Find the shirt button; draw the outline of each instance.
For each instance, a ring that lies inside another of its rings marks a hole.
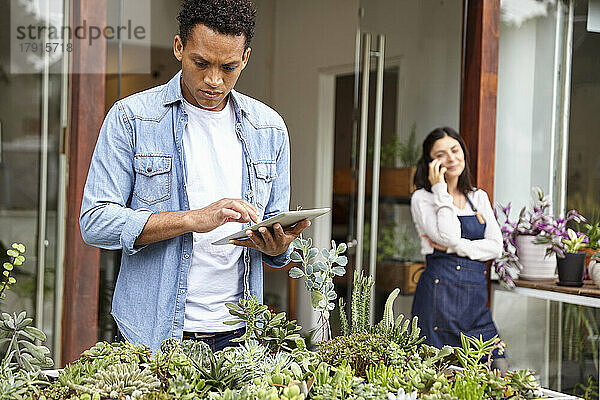
[[[438,329],[438,328],[436,325],[433,329],[435,330],[433,331],[437,331]]]
[[[459,266],[458,264],[456,267],[456,270],[460,270],[461,268],[460,264]]]
[[[183,290],[182,288],[180,291],[181,294],[184,294],[185,292],[184,288]]]
[[[435,279],[434,283],[437,284],[439,283],[439,279]]]
[[[185,254],[184,256],[186,259],[189,258],[189,254]]]
[[[148,167],[147,170],[147,172],[150,172],[148,173],[152,172],[152,168]]]

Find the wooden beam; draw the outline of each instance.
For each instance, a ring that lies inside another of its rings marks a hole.
[[[471,159],[471,170],[477,187],[486,191],[493,203],[496,112],[498,56],[500,17],[500,0],[464,0],[464,17],[466,21],[462,56],[463,74],[461,84],[461,125],[460,130],[469,152]]]
[[[79,358],[81,352],[97,342],[98,298],[100,261],[100,249],[86,245],[82,240],[78,221],[84,186],[97,136],[104,117],[106,46],[105,39],[95,39],[93,48],[89,46],[87,40],[74,39],[73,44],[70,86],[70,110],[68,167],[67,212],[65,261],[64,292],[64,305],[61,360],[63,365]],[[74,0],[72,8],[72,27],[85,25],[102,27],[106,25],[106,0],[89,1],[83,0]],[[88,74],[87,71],[95,71],[100,73]]]
[[[495,141],[496,113],[500,17],[500,0],[464,0],[463,17],[463,46],[462,59],[460,131],[469,152],[471,171],[475,180],[474,184],[488,194],[490,201],[493,207],[495,152]],[[487,306],[490,307],[491,281],[491,262],[487,262],[488,294]]]

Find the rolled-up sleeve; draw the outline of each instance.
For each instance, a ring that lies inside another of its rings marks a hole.
[[[152,211],[148,209],[131,209],[127,205],[131,195],[135,178],[133,166],[134,150],[134,137],[131,125],[121,105],[118,101],[109,111],[102,125],[92,158],[84,190],[79,221],[83,240],[90,245],[111,250],[122,250],[128,255],[132,255],[145,246],[133,246],[145,226]]]

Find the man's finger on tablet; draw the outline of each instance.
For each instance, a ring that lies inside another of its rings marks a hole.
[[[248,213],[250,219],[255,223],[259,222],[260,217],[256,209],[256,208],[246,201],[243,203]]]
[[[220,219],[226,221],[224,222],[234,221],[238,221],[242,217],[241,213],[235,210],[227,208],[222,208],[220,211]]]
[[[252,216],[250,214],[251,212],[249,208],[245,206],[245,205],[242,201],[236,200],[230,204],[230,208],[233,209],[241,214],[240,222],[250,222]]]

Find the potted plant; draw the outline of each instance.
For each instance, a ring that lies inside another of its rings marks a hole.
[[[589,277],[593,280],[594,284],[595,284],[600,287],[600,251],[598,251],[592,255],[591,260],[588,266],[588,271]]]
[[[380,195],[384,196],[405,197],[409,197],[415,189],[414,184],[414,176],[421,151],[416,139],[416,123],[411,126],[411,132],[408,138],[404,141],[399,140],[397,135],[393,135],[392,139],[382,146],[380,158],[381,165],[379,181],[380,183]],[[333,186],[333,190],[335,194],[349,194],[353,193],[353,188],[356,183],[356,178],[353,174],[352,168],[339,168],[334,171]],[[372,182],[372,169],[368,167],[366,177],[366,190],[367,194],[371,194]],[[369,148],[369,158],[372,159],[373,148]]]
[[[414,293],[419,278],[424,269],[424,263],[420,260],[420,241],[418,235],[410,230],[406,225],[398,225],[392,220],[385,220],[378,229],[377,249],[376,264],[377,262],[376,283],[377,288],[391,293],[397,286],[403,295]],[[365,222],[365,233],[363,241],[364,254],[368,256],[370,249],[370,224]]]
[[[553,278],[556,270],[556,256],[563,257],[564,253],[563,239],[569,239],[566,226],[571,220],[578,223],[586,220],[574,210],[570,210],[564,218],[556,218],[549,213],[550,203],[546,198],[542,190],[538,187],[534,187],[535,198],[531,210],[523,207],[516,222],[510,222],[510,204],[506,207],[501,207],[506,221],[498,220],[502,228],[504,243],[504,249],[502,257],[494,262],[495,270],[505,274],[501,276],[506,285],[506,281],[512,282],[515,272],[519,270],[519,278],[531,280],[541,280]]]
[[[586,266],[589,266],[593,254],[597,252],[600,248],[600,223],[596,222],[594,225],[588,224],[584,224],[585,231],[583,233],[587,236],[588,240],[583,249],[586,254],[586,260],[585,262]]]
[[[585,263],[586,253],[578,250],[583,248],[587,241],[587,237],[582,234],[578,234],[571,229],[568,229],[568,239],[563,239],[564,251],[565,252],[564,257],[559,258],[557,261],[559,280],[558,284],[564,286],[576,286],[578,287],[583,285],[583,274]]]

